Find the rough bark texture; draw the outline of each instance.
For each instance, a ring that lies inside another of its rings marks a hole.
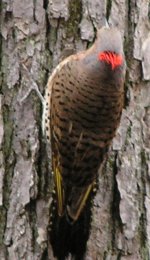
[[[99,178],[99,189],[94,201],[93,214],[91,233],[87,246],[86,259],[125,260],[150,259],[150,147],[150,37],[150,4],[148,0],[91,0],[4,0],[0,1],[0,24],[1,28],[0,43],[0,259],[18,260],[25,259],[48,259],[47,246],[47,228],[49,220],[49,208],[51,197],[51,178],[49,160],[46,151],[46,147],[41,130],[41,120],[42,108],[39,99],[33,89],[33,80],[37,83],[42,94],[44,94],[44,87],[53,68],[58,64],[59,60],[73,52],[87,48],[94,39],[96,28],[102,26],[105,22],[106,16],[110,24],[115,25],[120,29],[124,40],[124,45],[127,62],[127,72],[125,90],[125,104],[120,127],[114,141],[102,174]]]

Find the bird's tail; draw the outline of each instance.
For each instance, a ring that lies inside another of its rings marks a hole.
[[[96,184],[96,180],[95,179],[89,184],[83,187],[81,186],[64,185],[62,177],[58,167],[57,166],[57,159],[53,159],[54,178],[56,195],[57,206],[58,214],[61,218],[66,212],[66,214],[72,223],[77,221],[81,213],[84,208],[89,197]]]
[[[92,191],[93,193],[93,189],[95,189],[96,182],[95,180],[90,184],[88,185],[83,188],[84,187],[72,187],[72,188],[69,195],[66,208],[66,213],[68,217],[72,223],[77,221],[82,211],[83,211],[86,204],[91,193]]]
[[[93,198],[95,194],[95,190],[94,192],[92,191],[89,195],[85,206],[80,215],[77,221],[71,223],[68,219],[67,215],[65,213],[63,216],[59,216],[57,210],[57,205],[56,198],[54,197],[50,208],[51,214],[49,234],[49,238],[53,251],[54,256],[58,259],[61,260],[66,259],[66,258],[70,253],[73,257],[73,259],[84,259],[84,255],[86,250],[86,244],[89,236],[91,219],[91,209]]]

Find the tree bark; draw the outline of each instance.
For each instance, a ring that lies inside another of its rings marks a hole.
[[[42,105],[33,87],[36,82],[43,96],[47,80],[53,69],[62,58],[74,52],[88,48],[94,39],[96,30],[105,24],[105,16],[108,20],[110,25],[116,26],[120,29],[124,42],[124,48],[127,64],[127,69],[125,89],[125,103],[120,126],[114,140],[103,171],[99,176],[99,186],[97,194],[94,200],[90,237],[88,241],[85,259],[92,260],[100,259],[107,260],[127,259],[135,260],[139,259],[146,260],[150,259],[150,151],[150,33],[150,4],[148,0],[102,0],[22,0],[1,0],[0,5],[0,128],[0,259],[16,260],[27,259],[53,259],[50,245],[47,241],[47,232],[50,216],[49,209],[51,200],[52,182],[49,156],[46,151],[46,146],[41,127]]]

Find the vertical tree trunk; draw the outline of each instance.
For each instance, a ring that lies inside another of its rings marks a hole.
[[[46,82],[52,70],[63,57],[77,51],[87,48],[94,39],[96,28],[100,27],[105,24],[105,16],[110,24],[119,28],[124,39],[124,46],[127,63],[127,72],[125,88],[125,104],[120,127],[115,138],[102,174],[99,177],[99,188],[94,202],[91,232],[87,247],[86,259],[110,259],[135,260],[139,259],[146,260],[150,259],[150,165],[150,51],[149,47],[150,41],[148,34],[150,30],[150,5],[148,0],[102,0],[21,0],[0,0],[0,23],[1,27],[0,42],[0,259],[16,260],[27,259],[48,259],[47,247],[51,250],[49,245],[47,246],[47,230],[49,219],[49,209],[52,189],[50,168],[45,143],[41,129],[41,123],[42,107],[39,99],[33,88],[36,82],[43,95]]]

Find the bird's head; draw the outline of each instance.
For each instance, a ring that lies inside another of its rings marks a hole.
[[[113,71],[116,67],[117,67],[122,65],[123,63],[124,58],[123,57],[123,49],[121,35],[117,28],[111,28],[103,27],[99,30],[98,30],[96,43],[96,47],[98,54],[98,55],[97,59],[103,63],[110,64]]]

